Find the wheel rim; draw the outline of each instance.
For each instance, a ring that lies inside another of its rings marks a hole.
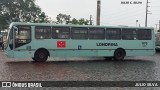
[[[123,60],[125,56],[125,52],[122,50],[116,50],[114,55],[116,56],[114,56],[115,60]]]
[[[48,59],[48,55],[47,51],[43,50],[39,50],[35,52],[34,59],[32,60],[43,62],[47,60]]]
[[[43,59],[45,56],[45,55],[42,51],[39,55],[39,58]]]
[[[118,56],[119,58],[123,56],[123,53],[122,52],[118,52],[117,54],[117,58]]]

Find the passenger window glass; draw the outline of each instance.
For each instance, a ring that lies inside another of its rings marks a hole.
[[[36,26],[35,29],[35,38],[38,39],[50,39],[51,37],[51,27],[45,26]]]
[[[111,40],[117,40],[121,39],[121,29],[115,28],[110,28],[106,29],[106,39]]]
[[[85,28],[75,27],[70,30],[72,31],[71,34],[72,39],[88,39],[88,28]]]
[[[89,39],[105,39],[105,29],[103,28],[89,28]]]
[[[55,39],[69,39],[70,37],[70,28],[68,27],[53,27],[52,30],[52,38]]]
[[[137,39],[136,30],[134,29],[122,29],[122,39],[125,40],[136,40]]]

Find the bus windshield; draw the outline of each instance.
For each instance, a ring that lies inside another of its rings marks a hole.
[[[5,49],[9,46],[12,51],[13,48],[17,48],[26,44],[28,44],[31,40],[31,30],[30,26],[14,26],[10,28],[9,28],[7,36],[6,44],[5,45]]]

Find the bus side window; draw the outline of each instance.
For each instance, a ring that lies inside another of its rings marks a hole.
[[[103,28],[89,28],[89,39],[105,39],[105,29]]]
[[[122,29],[122,39],[127,40],[136,40],[137,38],[136,33],[136,29]]]
[[[35,38],[38,39],[50,39],[51,37],[51,27],[45,26],[36,26],[35,29]]]
[[[70,37],[70,28],[68,27],[53,27],[52,30],[52,38],[55,39],[69,39]]]
[[[82,27],[73,27],[71,30],[71,38],[74,39],[88,39],[88,28]]]
[[[106,31],[106,39],[111,40],[120,40],[121,38],[121,29],[117,28],[107,28]]]

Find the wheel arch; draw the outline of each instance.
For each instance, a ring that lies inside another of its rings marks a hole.
[[[34,56],[36,52],[40,50],[42,50],[46,51],[49,57],[50,57],[50,55],[49,51],[45,48],[40,48],[36,50],[34,54]]]
[[[125,54],[126,57],[126,50],[125,49],[120,47],[120,48],[115,49],[114,53],[115,52],[118,50],[123,50]]]

